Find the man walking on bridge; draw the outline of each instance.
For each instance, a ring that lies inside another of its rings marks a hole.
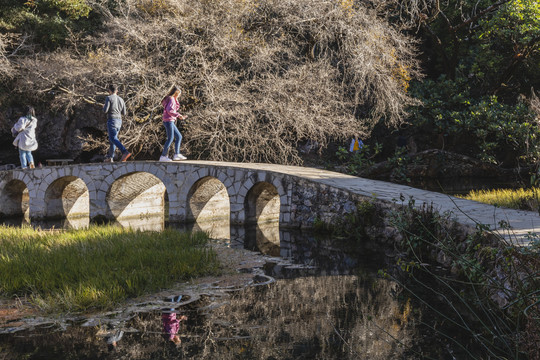
[[[110,145],[108,155],[105,159],[105,162],[113,162],[113,158],[117,146],[122,153],[121,161],[123,162],[127,160],[131,155],[118,139],[118,134],[122,124],[122,115],[126,115],[126,109],[124,100],[119,96],[117,94],[117,85],[109,85],[108,89],[109,93],[105,100],[103,110],[107,115],[107,125],[108,137]]]

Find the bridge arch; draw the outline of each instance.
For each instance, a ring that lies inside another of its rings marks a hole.
[[[229,223],[230,219],[230,198],[227,188],[220,179],[213,176],[204,176],[195,182],[190,188],[187,194],[186,202],[187,206],[186,211],[186,220],[189,222],[208,222],[213,221],[225,223]]]
[[[88,218],[90,211],[90,195],[86,182],[76,176],[68,175],[54,179],[46,189],[44,199],[45,207],[44,218],[53,219],[76,218]]]
[[[107,207],[107,217],[115,219],[121,223],[129,225],[130,221],[143,220],[155,223],[162,223],[165,219],[167,215],[168,203],[169,199],[167,186],[160,178],[150,172],[142,171],[136,171],[134,172],[122,173],[117,176],[109,176],[113,179],[109,185],[109,181],[105,181],[104,185],[108,187],[105,195],[105,199]]]
[[[255,244],[245,244],[248,248],[257,249],[262,252],[274,256],[279,256],[280,250],[280,245],[279,226],[281,210],[281,200],[280,195],[276,186],[270,182],[264,181],[259,181],[251,186],[244,198],[245,220],[247,226],[247,233],[251,235],[246,238],[255,240]]]
[[[245,197],[244,206],[246,213],[245,222],[248,224],[252,224],[274,222],[279,222],[280,218],[280,196],[276,187],[268,182],[262,181],[253,185],[248,191]]]
[[[0,183],[0,204],[2,204],[0,212],[0,217],[6,218],[13,217],[23,217],[28,219],[30,215],[29,206],[30,199],[29,192],[29,188],[26,183],[22,180],[15,178]]]

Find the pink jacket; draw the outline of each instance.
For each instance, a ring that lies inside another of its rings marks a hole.
[[[164,106],[163,119],[164,122],[172,122],[176,120],[179,116],[181,116],[178,112],[178,111],[180,107],[178,100],[172,96],[169,96],[164,99],[163,98],[162,105]]]
[[[168,335],[169,339],[173,339],[176,334],[178,333],[179,327],[179,321],[177,317],[176,313],[163,313],[162,316],[162,321],[164,329],[164,330]]]

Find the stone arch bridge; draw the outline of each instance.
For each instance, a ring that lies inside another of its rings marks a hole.
[[[461,224],[473,226],[480,222],[497,231],[502,220],[511,225],[514,234],[522,237],[538,228],[540,217],[535,213],[498,208],[437,193],[385,182],[365,179],[334,172],[311,168],[268,164],[236,163],[201,161],[164,162],[146,161],[134,161],[121,163],[98,163],[55,166],[33,169],[0,171],[0,218],[23,216],[32,219],[85,218],[91,221],[101,219],[144,218],[162,214],[172,222],[181,222],[227,220],[232,224],[276,222],[285,227],[311,227],[318,220],[330,223],[348,213],[354,212],[359,201],[366,200],[397,204],[400,198],[414,198],[416,207],[428,203],[441,212],[451,211]]]

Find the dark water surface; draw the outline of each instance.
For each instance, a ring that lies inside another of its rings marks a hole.
[[[433,322],[432,316],[401,289],[397,283],[377,277],[377,271],[386,267],[384,257],[367,249],[361,244],[344,239],[316,238],[310,234],[280,230],[275,223],[264,227],[240,228],[214,225],[191,225],[188,230],[201,228],[213,234],[224,246],[267,253],[260,268],[242,270],[253,275],[253,284],[244,288],[210,288],[198,293],[180,293],[164,298],[160,306],[149,307],[144,304],[130,304],[129,308],[95,316],[77,316],[58,319],[37,319],[33,325],[22,327],[15,324],[10,328],[0,329],[0,359],[279,359],[469,359],[456,344],[467,344],[467,335],[456,334],[453,339],[437,335],[423,324]],[[171,317],[179,319],[184,314],[188,319],[180,322],[177,334],[182,344],[176,344],[170,340],[176,331],[170,331]]]

